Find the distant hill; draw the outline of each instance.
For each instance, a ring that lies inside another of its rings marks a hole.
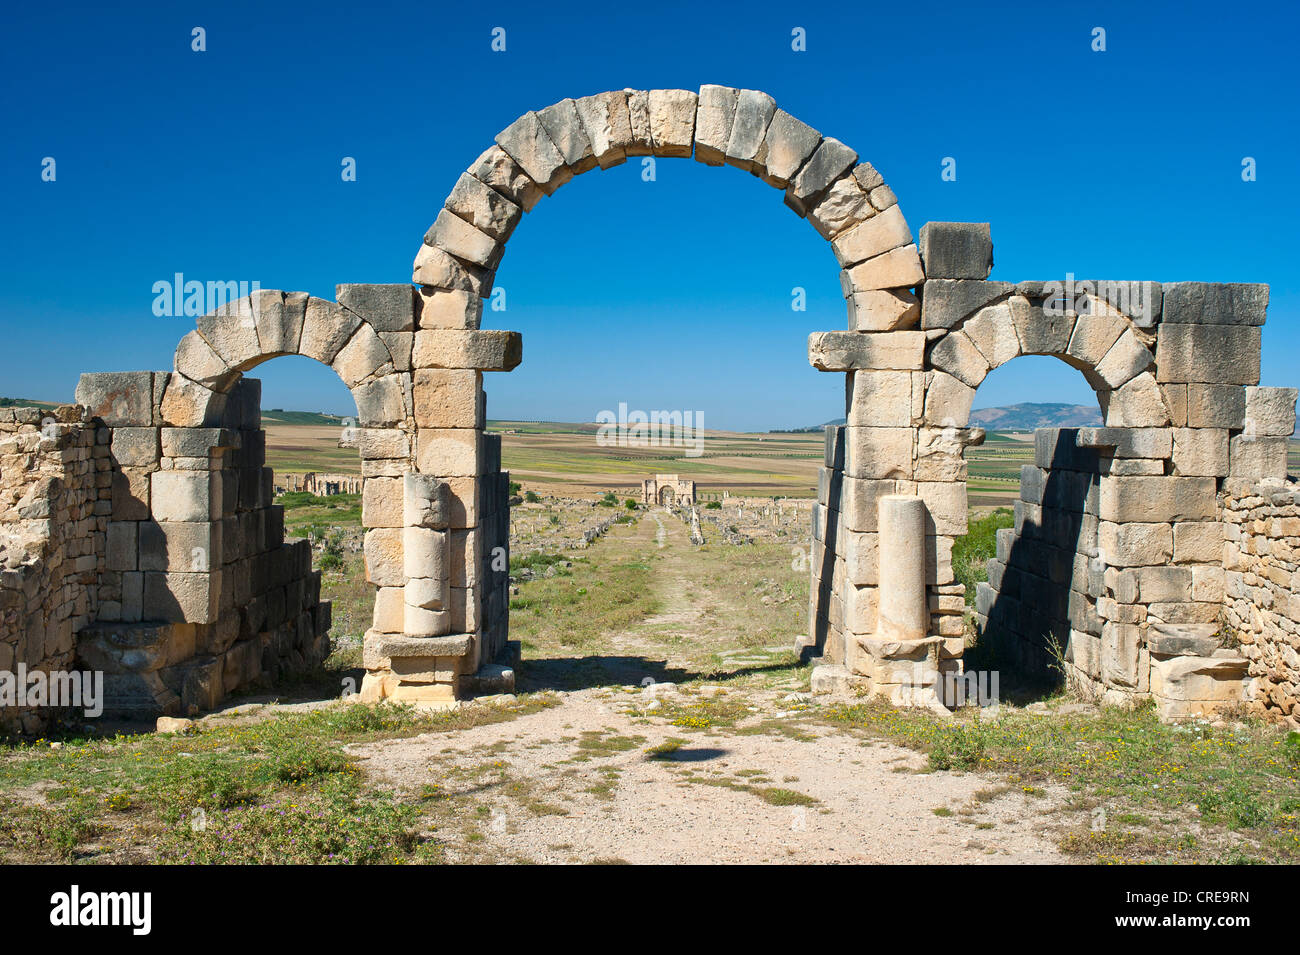
[[[344,420],[343,416],[317,412],[289,411],[281,409],[267,409],[262,412],[262,422],[284,424],[337,426],[342,424]]]
[[[1051,428],[1097,426],[1102,424],[1101,412],[1096,406],[1056,403],[1022,403],[1009,406],[976,409],[971,412],[969,424],[990,430],[1011,431],[1028,431],[1038,428]]]
[[[1093,406],[1058,403],[1023,403],[1015,405],[972,410],[969,421],[971,426],[983,427],[987,430],[1012,431],[1030,431],[1042,427],[1076,427],[1102,425],[1102,418],[1099,409]],[[826,422],[822,425],[776,431],[769,433],[804,433],[821,432],[825,426],[846,424],[846,418],[838,418]]]
[[[56,403],[29,399],[17,398],[0,397],[0,408],[19,407],[32,407],[44,410],[50,410],[58,406]]]

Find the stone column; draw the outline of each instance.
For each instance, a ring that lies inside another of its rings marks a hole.
[[[886,495],[878,501],[879,543],[879,602],[877,638],[889,640],[919,640],[926,638],[929,618],[925,577],[926,508],[923,501],[917,497],[902,495]]]

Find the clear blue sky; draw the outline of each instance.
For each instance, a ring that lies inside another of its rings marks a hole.
[[[1296,5],[1288,3],[810,4],[496,4],[322,3],[141,3],[131,10],[56,3],[5,5],[4,139],[0,152],[0,394],[69,400],[80,371],[170,368],[173,348],[192,320],[154,317],[152,283],[172,277],[245,281],[332,298],[335,282],[406,282],[422,236],[460,172],[522,111],[610,88],[696,87],[705,82],[764,89],[792,114],[852,146],[890,181],[915,232],[927,220],[991,221],[998,279],[1085,278],[1270,282],[1273,290],[1263,360],[1264,384],[1300,384],[1300,302],[1295,233],[1300,214]],[[837,267],[828,245],[756,178],[686,160],[659,160],[656,182],[642,182],[638,163],[583,175],[540,204],[515,233],[498,274],[509,307],[484,323],[524,332],[525,363],[512,374],[488,376],[489,416],[588,420],[625,400],[632,408],[702,410],[706,426],[757,429],[809,425],[842,415],[842,376],[814,372],[806,362],[806,334],[844,326]],[[1093,399],[1078,373],[1051,359],[1020,359],[986,382],[975,404]],[[350,397],[326,368],[283,358],[261,366],[266,406],[350,411]],[[341,181],[342,157],[356,158],[357,182]],[[190,51],[194,26],[206,28],[207,52]],[[790,310],[794,286],[807,289],[807,312]],[[506,28],[507,52],[490,50],[492,28]],[[41,182],[42,158],[57,160],[57,181]],[[1257,160],[1257,182],[1241,181],[1244,156]],[[957,159],[957,181],[941,181],[941,160]],[[807,52],[791,51],[793,28],[806,29]],[[1106,53],[1090,50],[1096,26],[1106,29]]]

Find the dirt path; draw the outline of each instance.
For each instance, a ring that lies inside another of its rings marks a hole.
[[[790,691],[789,676],[767,681],[748,677],[716,685],[606,686],[556,693],[557,705],[507,722],[352,747],[376,785],[413,793],[433,791],[455,797],[457,806],[473,803],[474,810],[442,821],[452,856],[471,861],[585,862],[616,859],[634,863],[783,862],[847,862],[1040,863],[1065,861],[1052,834],[1068,820],[1062,814],[1065,792],[1035,790],[1032,794],[977,773],[928,772],[923,755],[820,720],[820,702]],[[744,614],[746,608],[697,579],[698,557],[681,522],[668,515],[651,515],[625,537],[600,544],[625,559],[628,552],[657,556],[655,586],[661,600],[658,614],[609,638],[616,651],[664,659],[670,667],[689,656],[707,626],[700,609],[724,600],[724,615]],[[742,716],[704,727],[683,715],[720,700]]]

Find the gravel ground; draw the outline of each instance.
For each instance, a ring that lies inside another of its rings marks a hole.
[[[504,723],[352,747],[377,785],[413,791],[431,783],[457,794],[478,793],[481,836],[476,857],[554,863],[620,860],[632,863],[1057,863],[1069,860],[1056,849],[1052,833],[1062,824],[1063,791],[1031,796],[975,773],[926,772],[924,756],[892,744],[804,722],[815,740],[777,732],[744,732],[745,727],[791,706],[776,694],[748,698],[762,713],[734,727],[692,732],[644,712],[652,697],[641,690],[588,689],[564,694],[558,706]],[[789,790],[805,805],[774,805],[733,785]],[[687,740],[670,758],[652,759],[645,750],[672,738]],[[513,792],[504,780],[522,781],[525,793]]]

